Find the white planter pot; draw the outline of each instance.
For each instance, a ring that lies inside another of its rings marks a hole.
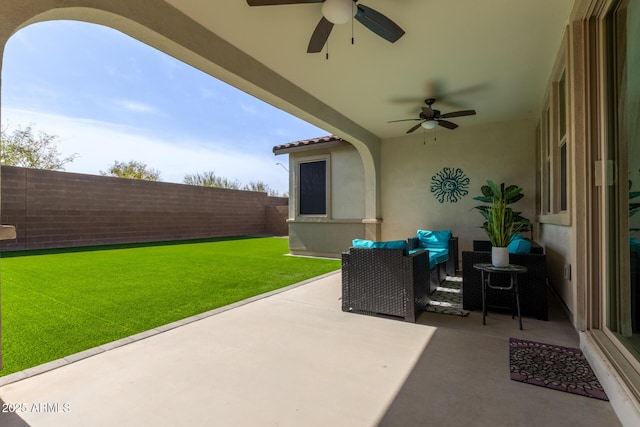
[[[509,253],[507,247],[492,247],[492,254],[491,258],[493,266],[498,267],[504,267],[509,265]]]

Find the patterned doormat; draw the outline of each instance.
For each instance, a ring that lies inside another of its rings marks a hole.
[[[607,396],[585,357],[580,349],[559,346],[517,339],[510,337],[510,365],[511,379],[517,381],[598,399],[608,401]]]
[[[431,300],[426,307],[424,311],[461,316],[467,316],[470,311],[462,309],[462,277],[458,277],[448,276],[434,292],[431,296]]]

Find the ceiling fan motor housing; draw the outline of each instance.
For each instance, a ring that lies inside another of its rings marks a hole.
[[[352,0],[325,0],[322,6],[322,12],[324,17],[333,24],[344,24],[350,21],[357,13],[357,4]]]

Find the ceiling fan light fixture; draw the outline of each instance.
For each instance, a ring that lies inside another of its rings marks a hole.
[[[421,125],[423,128],[428,129],[428,130],[433,129],[437,126],[437,122],[434,120],[429,120],[422,122]]]
[[[322,6],[322,13],[325,18],[332,23],[338,25],[347,23],[354,17],[357,12],[357,4],[352,0],[325,0]]]

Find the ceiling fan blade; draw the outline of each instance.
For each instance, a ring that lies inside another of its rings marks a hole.
[[[405,32],[393,21],[375,10],[363,5],[358,4],[355,19],[379,36],[393,43],[403,36]]]
[[[334,24],[329,21],[324,17],[322,17],[316,27],[312,35],[308,46],[307,53],[316,53],[321,52],[330,34]]]
[[[444,120],[438,120],[438,125],[442,126],[448,129],[455,129],[459,126],[458,125],[452,122]]]
[[[274,5],[293,4],[316,3],[321,3],[325,0],[247,0],[248,6],[263,6]]]
[[[428,106],[429,107],[421,107],[423,115],[428,118],[433,118],[435,114],[432,108]]]
[[[447,118],[458,117],[474,115],[476,114],[476,110],[464,110],[460,111],[443,114],[439,117],[443,118]]]
[[[400,122],[411,121],[422,120],[424,119],[418,118],[414,119],[405,119],[389,121],[386,123],[391,123]]]
[[[420,127],[422,123],[420,123],[416,125],[409,129],[406,133],[408,134],[413,132]]]

